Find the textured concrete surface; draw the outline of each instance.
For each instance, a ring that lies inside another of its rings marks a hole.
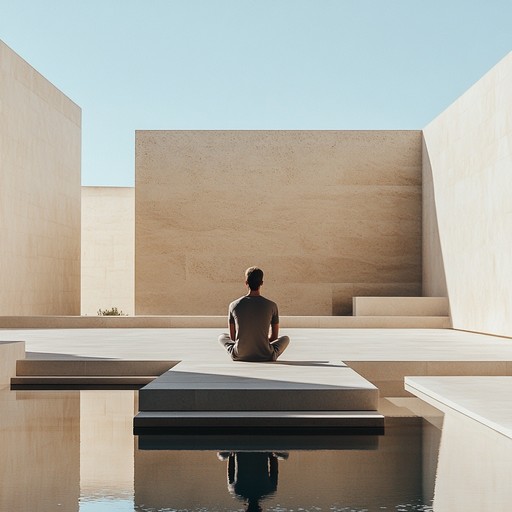
[[[29,315],[52,314],[75,315],[80,313],[80,178],[81,156],[81,109],[0,40],[0,231],[2,238],[0,245],[0,265],[2,276],[0,299],[0,315]]]
[[[244,293],[243,271],[256,263],[267,273],[263,293],[277,302],[283,315],[326,315],[351,313],[353,295],[421,295],[421,131],[137,131],[136,138],[136,314],[225,314],[228,303]]]
[[[144,411],[300,411],[360,411],[377,409],[379,394],[377,388],[342,363],[288,362],[256,363],[227,361],[223,363],[184,361],[172,368],[139,391],[139,410]]]
[[[424,294],[429,295],[442,293],[444,276],[454,328],[512,336],[512,295],[510,291],[510,255],[512,251],[512,232],[511,211],[512,181],[509,176],[512,162],[512,53],[510,53],[443,113],[424,129],[425,148],[424,159]],[[436,222],[439,234],[439,243],[436,239]]]
[[[96,316],[98,309],[109,310],[114,307],[128,315],[134,315],[134,271],[135,249],[134,245],[135,215],[135,189],[123,187],[82,187],[81,258],[81,314]]]
[[[291,328],[280,331],[291,337],[291,343],[283,357],[283,361],[374,361],[378,362],[413,361],[452,362],[465,361],[469,363],[482,361],[495,362],[508,366],[512,361],[512,339],[445,329],[301,329]],[[229,356],[218,343],[217,339],[224,329],[185,329],[0,329],[0,340],[24,340],[29,357],[92,357],[141,360],[146,359],[187,360],[220,362],[229,360]]]
[[[452,376],[450,377],[406,377],[405,386],[408,391],[430,404],[447,413],[460,413],[512,439],[512,377],[502,376],[470,376],[460,377]]]

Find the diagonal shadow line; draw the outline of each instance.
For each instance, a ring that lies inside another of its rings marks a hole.
[[[315,367],[331,367],[346,368],[349,366],[345,364],[335,364],[329,361],[291,361],[281,360],[273,362],[273,364],[281,365]]]
[[[235,392],[243,392],[251,390],[264,391],[283,391],[287,390],[304,392],[318,390],[339,390],[349,389],[354,390],[367,388],[357,385],[343,385],[343,375],[336,376],[340,383],[326,383],[310,382],[306,379],[289,380],[250,376],[228,375],[224,373],[206,373],[187,371],[179,371],[178,366],[170,370],[147,385],[144,389],[152,390],[164,389],[170,391],[187,391],[212,390]],[[370,384],[367,380],[361,377],[361,384]],[[161,385],[166,385],[162,389]],[[153,386],[156,382],[157,386]],[[345,366],[343,368],[349,369]]]

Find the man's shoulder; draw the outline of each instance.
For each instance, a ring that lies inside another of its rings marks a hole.
[[[274,307],[278,307],[277,306],[276,302],[273,301],[265,297],[261,296],[261,300],[262,298],[265,302],[266,303]]]
[[[238,304],[244,300],[247,296],[244,295],[235,300],[230,303],[229,308],[231,310],[235,308]]]

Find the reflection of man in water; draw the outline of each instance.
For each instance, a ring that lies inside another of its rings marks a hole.
[[[221,452],[217,454],[219,459],[228,461],[228,490],[238,498],[247,502],[247,511],[261,511],[259,501],[263,498],[273,495],[277,491],[278,477],[278,458],[285,459],[288,457],[288,453],[256,452]]]

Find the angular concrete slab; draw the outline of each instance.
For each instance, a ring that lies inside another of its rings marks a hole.
[[[512,377],[502,376],[469,376],[465,377],[405,377],[405,387],[408,391],[429,404],[446,413],[460,413],[512,439]]]
[[[183,361],[139,391],[139,411],[146,411],[360,411],[377,410],[379,389],[342,363],[286,362],[279,363],[217,362],[212,363]]]

